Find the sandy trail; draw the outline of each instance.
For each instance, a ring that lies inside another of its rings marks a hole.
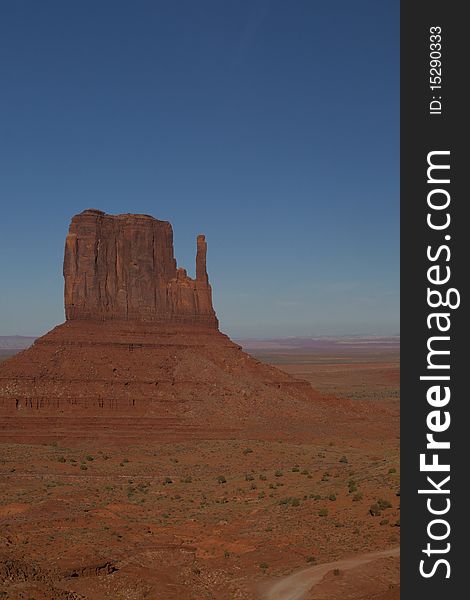
[[[393,556],[398,556],[400,553],[400,547],[394,548],[367,554],[310,567],[294,573],[275,582],[267,588],[262,596],[264,600],[302,600],[307,592],[316,584],[320,582],[326,574],[334,569],[344,570],[348,570],[373,561],[377,559]]]

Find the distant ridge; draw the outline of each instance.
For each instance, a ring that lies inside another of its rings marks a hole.
[[[359,351],[372,350],[399,350],[400,344],[400,336],[359,336],[347,336],[337,337],[333,336],[305,337],[259,338],[237,339],[235,341],[248,351],[253,351],[294,352],[302,353],[311,352],[333,352],[337,353],[348,352],[355,350]]]
[[[21,350],[25,349],[29,347],[33,344],[37,337],[29,336],[24,336],[14,335],[12,336],[0,336],[0,350]]]

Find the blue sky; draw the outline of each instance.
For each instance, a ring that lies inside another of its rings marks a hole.
[[[361,333],[394,334],[399,327],[399,1],[222,0],[83,0],[79,2],[19,0],[4,0],[0,7],[0,196],[1,206],[0,239],[0,335],[41,334],[63,320],[62,248],[71,215],[91,206],[111,213],[130,212],[146,213],[173,223],[177,263],[194,273],[195,235],[205,232],[208,243],[208,268],[222,330],[235,337],[264,337]]]

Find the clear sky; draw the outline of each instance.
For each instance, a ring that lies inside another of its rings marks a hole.
[[[205,232],[208,243],[208,268],[222,330],[235,337],[266,337],[335,334],[399,333],[399,0],[339,0],[335,1],[289,0],[3,0],[0,5],[0,217],[0,335],[40,335],[64,320],[62,267],[63,245],[71,215],[92,207],[112,213],[131,212],[146,213],[173,223],[177,262],[194,275],[195,235]]]

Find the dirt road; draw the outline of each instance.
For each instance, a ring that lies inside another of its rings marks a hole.
[[[345,559],[310,567],[294,573],[271,584],[264,592],[262,596],[263,600],[302,600],[307,592],[316,584],[320,582],[326,574],[334,569],[347,570],[373,561],[377,559],[393,556],[398,556],[400,553],[400,548],[396,547],[391,549],[380,551]]]

